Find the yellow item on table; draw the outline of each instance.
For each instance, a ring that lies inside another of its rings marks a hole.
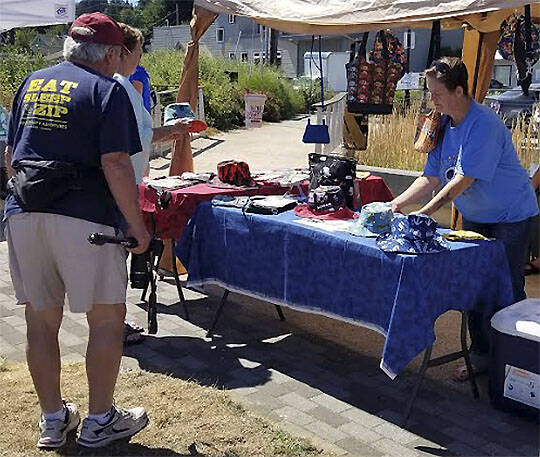
[[[452,231],[441,235],[446,239],[450,241],[471,240],[487,240],[488,238],[478,233],[473,231],[463,230]]]

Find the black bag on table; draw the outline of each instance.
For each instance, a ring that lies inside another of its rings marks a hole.
[[[338,186],[342,189],[346,204],[350,209],[354,209],[354,186],[356,175],[356,161],[345,157],[325,154],[309,153],[309,160],[310,177],[309,188],[310,192],[315,189],[321,186]]]

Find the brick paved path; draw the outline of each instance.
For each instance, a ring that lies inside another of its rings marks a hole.
[[[176,287],[162,280],[159,284],[159,333],[155,336],[146,336],[142,342],[126,349],[122,366],[164,373],[184,379],[194,379],[206,385],[217,385],[226,389],[249,409],[278,423],[293,433],[309,437],[315,444],[329,449],[339,456],[393,456],[406,457],[420,455],[453,456],[538,456],[538,429],[536,424],[493,409],[486,401],[474,401],[469,393],[460,393],[428,379],[421,390],[408,429],[399,427],[401,414],[414,379],[412,373],[405,373],[392,382],[378,367],[378,360],[349,351],[318,336],[277,319],[273,305],[233,294],[212,341],[205,338],[205,331],[220,300],[219,289],[211,289],[208,295],[186,290],[192,322],[184,320],[181,307],[176,304]],[[25,328],[23,309],[15,305],[8,270],[6,243],[0,243],[0,356],[15,360],[24,360]],[[63,361],[82,360],[86,347],[87,329],[84,315],[74,315],[67,311],[60,332]],[[139,299],[139,291],[129,291],[128,317],[144,326],[146,321],[146,313]],[[286,315],[294,312],[284,309]]]

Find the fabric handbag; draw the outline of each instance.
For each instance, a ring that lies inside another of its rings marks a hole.
[[[522,88],[524,93],[528,95],[528,90],[532,80],[533,67],[540,58],[540,30],[531,22],[530,13],[530,9],[526,6],[524,15],[513,14],[501,23],[500,30],[500,37],[497,44],[499,52],[504,59],[515,62],[517,70],[518,83]]]
[[[330,144],[330,140],[328,128],[324,120],[323,120],[321,125],[312,124],[308,118],[308,122],[304,132],[302,141],[305,143]]]
[[[229,160],[227,161],[223,161],[217,164],[217,172],[219,180],[225,183],[237,186],[253,186],[257,184],[251,177],[249,167],[247,163],[242,161]]]
[[[328,144],[330,143],[329,130],[324,120],[323,120],[321,125],[312,125],[309,118],[302,139],[303,143]],[[321,41],[321,36],[319,36],[319,66],[320,76],[321,108],[323,112],[325,110],[324,99],[324,79],[322,62]],[[312,36],[312,48],[313,50],[314,36]],[[311,59],[310,61],[310,74],[311,72]]]
[[[308,154],[309,162],[310,174],[309,191],[314,190],[321,186],[338,186],[342,189],[346,204],[350,209],[354,209],[354,186],[356,175],[356,161],[348,158],[339,156],[314,153]]]
[[[430,112],[426,113],[421,109],[417,119],[416,128],[416,132],[414,140],[414,149],[418,152],[425,153],[429,153],[437,146],[442,125],[442,114],[432,109]]]
[[[346,207],[346,203],[345,196],[341,187],[339,186],[321,186],[317,188],[310,190],[308,196],[308,207],[313,210],[319,212],[330,212],[337,211]]]

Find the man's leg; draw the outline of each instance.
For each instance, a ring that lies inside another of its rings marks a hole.
[[[33,309],[31,305],[27,303],[25,313],[27,328],[27,362],[39,400],[41,408],[44,413],[51,413],[61,410],[63,406],[60,390],[60,371],[61,367],[58,334],[63,315],[63,307],[59,306],[40,311]]]
[[[113,401],[113,396],[123,350],[123,329],[126,310],[125,304],[96,304],[87,315],[87,319],[89,326],[89,339],[86,356],[86,366],[89,388],[89,414],[99,414],[107,412],[111,408]]]

